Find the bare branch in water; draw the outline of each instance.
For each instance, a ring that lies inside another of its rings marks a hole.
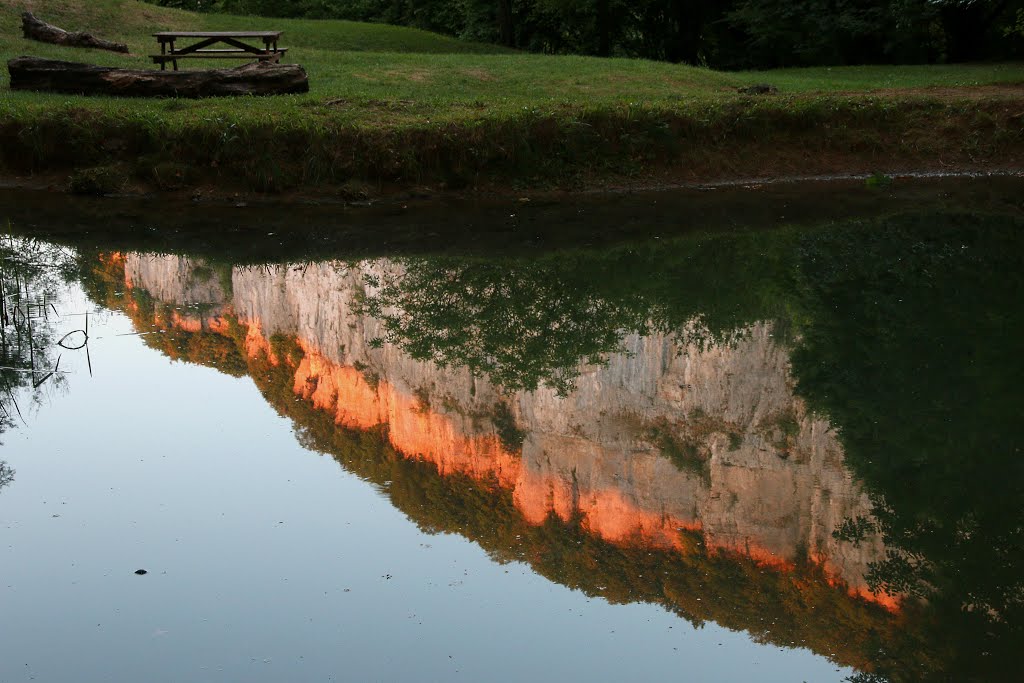
[[[8,395],[16,410],[19,418],[20,418],[23,424],[28,425],[24,418],[21,412],[18,404],[16,399],[8,387],[7,391]]]
[[[88,332],[85,330],[74,330],[64,335],[57,343],[57,345],[68,350],[78,350],[86,346],[88,342]],[[76,333],[81,333],[85,335],[84,341],[80,344],[76,346],[69,346],[64,343],[66,339]]]

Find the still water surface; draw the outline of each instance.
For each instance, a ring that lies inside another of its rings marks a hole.
[[[644,200],[657,234],[640,230],[588,247],[566,247],[535,228],[526,249],[475,243],[456,252],[431,245],[365,254],[317,233],[296,247],[274,226],[250,232],[235,254],[209,234],[223,218],[177,242],[150,235],[135,212],[120,233],[80,203],[33,222],[11,195],[0,198],[12,226],[3,243],[4,332],[0,395],[0,681],[654,680],[785,681],[1017,680],[1021,672],[1024,467],[1020,451],[1024,245],[1020,181],[920,188],[910,203],[867,194],[857,211],[793,206],[788,199],[759,216],[677,199]],[[640,210],[623,200],[611,208],[582,205],[575,212],[609,217]]]

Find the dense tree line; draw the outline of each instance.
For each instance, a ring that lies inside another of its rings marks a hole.
[[[637,57],[729,68],[878,63],[951,62],[1024,57],[1024,0],[296,0],[285,4],[276,0],[149,0],[158,4],[197,10],[286,17],[333,18],[404,25],[537,52]]]

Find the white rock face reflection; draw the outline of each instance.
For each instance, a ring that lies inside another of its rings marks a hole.
[[[177,324],[194,329],[218,329],[218,318],[232,313],[248,330],[248,353],[267,352],[272,335],[294,336],[307,354],[295,374],[295,392],[334,414],[338,424],[357,429],[387,423],[392,444],[406,456],[432,461],[440,471],[494,478],[514,492],[515,505],[528,520],[539,524],[552,512],[565,519],[578,514],[589,531],[611,542],[681,547],[680,529],[699,530],[710,547],[735,551],[783,569],[808,557],[855,592],[884,603],[888,598],[870,595],[864,580],[868,563],[881,559],[885,551],[877,540],[854,545],[834,539],[832,533],[844,519],[870,516],[870,501],[844,467],[842,450],[828,422],[810,414],[794,392],[786,348],[773,338],[770,323],[753,324],[734,344],[700,347],[681,343],[675,334],[627,335],[622,352],[609,355],[606,365],[582,367],[575,391],[563,398],[550,388],[508,393],[464,369],[415,360],[394,344],[370,344],[385,334],[381,321],[357,313],[356,298],[365,292],[367,276],[400,275],[400,265],[388,260],[232,269],[231,289],[204,264],[174,257],[133,255],[126,257],[126,282],[169,304],[202,304],[197,314],[180,313]],[[495,406],[502,403],[523,435],[521,451],[502,441]]]

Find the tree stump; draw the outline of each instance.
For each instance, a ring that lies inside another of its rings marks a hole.
[[[70,32],[37,19],[31,12],[24,12],[22,16],[24,37],[42,42],[72,47],[95,48],[128,54],[129,50],[126,44],[112,42],[97,38],[88,33],[76,32]]]
[[[180,71],[132,70],[22,56],[8,61],[12,89],[92,95],[109,95],[131,97],[170,97],[193,98],[221,96],[292,94],[309,92],[308,75],[300,65],[290,64],[286,65],[268,62],[251,63],[236,68],[195,71]]]

